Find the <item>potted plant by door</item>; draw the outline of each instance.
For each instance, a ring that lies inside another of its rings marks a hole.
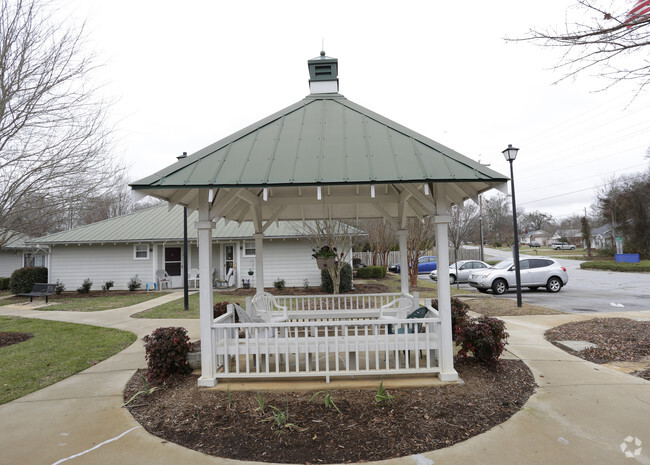
[[[312,257],[317,260],[317,265],[319,269],[330,269],[334,267],[336,261],[337,255],[337,248],[331,248],[326,245],[317,250],[313,249]]]

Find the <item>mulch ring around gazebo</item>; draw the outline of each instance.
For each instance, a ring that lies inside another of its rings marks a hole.
[[[209,390],[197,387],[197,376],[191,375],[177,379],[152,393],[138,396],[127,406],[135,418],[151,433],[161,438],[210,455],[232,459],[284,463],[337,463],[381,460],[415,454],[450,446],[484,432],[505,421],[521,409],[536,387],[532,374],[522,361],[503,360],[495,372],[470,359],[457,361],[455,366],[464,383],[412,389],[387,389],[393,400],[377,402],[377,390],[334,390],[330,392],[330,408],[325,405],[326,391],[316,395],[312,392],[244,392]],[[146,372],[141,369],[129,382],[124,394],[125,402],[139,391],[150,389],[142,383]]]

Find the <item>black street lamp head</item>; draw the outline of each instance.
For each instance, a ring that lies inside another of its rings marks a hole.
[[[519,148],[515,148],[510,144],[509,144],[507,149],[503,150],[502,152],[506,160],[510,162],[515,160],[517,156]]]

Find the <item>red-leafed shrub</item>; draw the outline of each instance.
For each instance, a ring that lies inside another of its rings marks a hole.
[[[508,334],[505,330],[505,322],[496,318],[483,316],[468,320],[461,326],[459,331],[456,336],[456,343],[462,346],[457,355],[465,358],[470,351],[475,359],[491,368],[496,368],[500,357],[507,343]]]
[[[191,348],[187,331],[181,327],[164,327],[156,329],[151,335],[143,337],[145,348],[148,367],[147,378],[149,381],[154,380],[158,382],[162,382],[173,375],[190,373],[191,369],[187,360],[187,355]]]
[[[456,297],[451,297],[451,310],[452,332],[452,337],[453,341],[457,341],[457,335],[468,320],[468,310],[470,309],[470,305]],[[438,299],[432,299],[431,304],[432,308],[438,309]]]
[[[226,314],[227,310],[227,306],[229,305],[229,302],[225,301],[223,302],[218,302],[214,303],[213,308],[213,318],[216,318],[225,314]]]

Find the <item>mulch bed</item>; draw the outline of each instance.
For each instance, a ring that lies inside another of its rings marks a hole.
[[[0,347],[3,347],[23,342],[33,337],[33,334],[29,333],[11,332],[0,332]]]
[[[545,334],[545,338],[557,346],[557,341],[585,340],[597,345],[599,347],[576,351],[563,347],[559,347],[583,359],[599,364],[614,362],[632,362],[641,361],[645,358],[650,357],[650,321],[638,321],[626,318],[595,318],[587,321],[569,323],[547,330]],[[635,375],[650,380],[650,369],[633,373]]]
[[[470,359],[457,361],[455,366],[465,384],[415,389],[388,390],[396,398],[388,404],[378,404],[375,400],[376,390],[337,390],[331,392],[332,399],[340,411],[324,407],[324,392],[310,400],[314,393],[306,392],[269,393],[212,391],[197,387],[197,376],[188,376],[174,381],[149,395],[139,395],[128,407],[136,419],[151,433],[164,439],[207,454],[231,459],[284,463],[338,463],[383,460],[447,447],[484,432],[503,422],[520,410],[535,388],[534,377],[522,361],[504,360],[494,372]],[[142,369],[130,380],[124,393],[125,401],[143,388],[144,373]],[[274,411],[270,405],[288,413],[288,426],[280,427],[270,420]],[[258,395],[262,395],[265,406],[264,411],[259,408]]]

